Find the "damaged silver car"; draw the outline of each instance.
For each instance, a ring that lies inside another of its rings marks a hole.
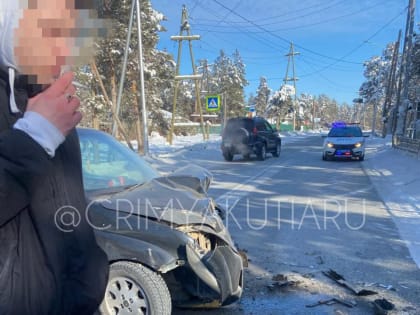
[[[101,314],[171,314],[172,305],[182,307],[219,307],[233,303],[241,297],[243,286],[243,258],[235,246],[223,222],[224,210],[215,203],[207,194],[212,177],[210,173],[201,167],[193,166],[176,171],[169,176],[161,176],[143,159],[108,134],[92,129],[78,128],[82,156],[84,185],[89,205],[89,218],[94,228],[98,242],[108,255],[110,266],[110,276],[101,310]]]

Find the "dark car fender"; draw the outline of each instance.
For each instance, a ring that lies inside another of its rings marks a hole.
[[[267,145],[267,144],[265,139],[260,137],[257,137],[254,141],[254,143],[252,145],[254,149],[255,153],[259,152],[259,151],[262,147],[264,145],[268,146]]]
[[[110,263],[123,260],[138,262],[160,273],[166,273],[178,267],[179,258],[177,254],[172,253],[165,249],[143,240],[125,235],[117,232],[115,233],[107,231],[99,231],[95,231],[97,242],[106,253]]]

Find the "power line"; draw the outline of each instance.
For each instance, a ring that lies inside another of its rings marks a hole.
[[[345,86],[333,81],[329,78],[321,73],[322,72],[317,72],[317,76],[318,76],[322,79],[326,81],[330,86],[341,89],[349,90],[350,88],[349,86]],[[313,69],[314,69],[309,63],[302,58],[301,61],[302,61],[307,64],[309,64],[307,65]],[[305,74],[303,74],[299,77],[304,78],[306,77]]]
[[[321,21],[308,24],[302,24],[298,26],[292,27],[282,28],[274,30],[276,32],[280,31],[293,30],[311,27],[312,26],[324,24],[344,18],[351,16],[353,16],[366,11],[377,7],[384,4],[383,3],[382,1],[379,3],[366,8],[362,8],[362,9],[345,14],[327,19],[323,18]]]
[[[348,2],[347,0],[343,0],[335,4],[331,4],[324,8],[317,8],[319,9],[312,12],[300,15],[294,17],[290,17],[286,19],[279,22],[274,23],[260,24],[259,25],[263,26],[267,26],[272,25],[279,24],[303,18],[314,15],[318,13],[323,12],[325,13],[325,10],[333,7],[342,2]]]
[[[231,13],[232,12],[227,12],[217,23],[216,21],[216,25],[220,23],[225,21],[225,20]],[[234,10],[241,4],[242,0],[239,0],[232,10]],[[204,31],[203,35],[207,33],[209,31],[207,30],[205,31]],[[197,3],[198,5],[198,2]]]
[[[357,46],[341,57],[340,59],[343,59],[354,53],[356,51],[361,47],[365,45],[366,45],[366,43],[377,35],[384,29],[394,21],[401,15],[405,12],[404,11],[409,7],[407,7],[399,13],[379,29],[372,35]],[[318,74],[323,71],[338,63],[338,61],[330,64],[320,69],[319,69],[315,72],[304,75],[306,76],[310,76],[314,74]]]
[[[325,58],[330,59],[335,61],[333,64],[326,66],[329,67],[339,62],[345,63],[356,64],[364,64],[360,62],[347,61],[343,59],[347,57],[364,45],[364,43],[361,44],[342,57],[340,58],[331,57],[306,48],[300,45],[294,45],[297,47],[308,52],[319,56]],[[283,41],[290,42],[290,41],[280,36],[273,31],[267,29],[258,24],[257,24],[236,12],[232,9],[224,5],[217,0],[212,0],[233,14],[237,16],[261,30],[265,33],[267,33]],[[400,16],[405,10],[405,9],[386,24],[373,35],[369,39],[374,37],[384,28],[390,24]],[[329,21],[336,19],[353,15],[362,11],[362,10],[358,10],[360,11],[355,12],[331,19]],[[375,4],[367,9],[370,9],[377,6],[379,4]],[[314,23],[309,25],[321,24],[321,23]],[[366,8],[363,10],[367,10]],[[325,22],[320,22],[323,23]]]
[[[217,0],[213,0],[213,1],[233,14],[237,16],[258,28],[271,35],[285,42],[290,43],[291,41],[286,39],[271,31],[257,24],[236,12],[234,11]],[[338,61],[339,62],[349,63],[354,64],[361,64],[360,62],[344,61],[346,60],[339,59],[319,53],[310,49],[308,49],[300,45],[294,45],[302,50],[304,50],[318,56],[329,59]]]
[[[286,16],[288,17],[286,20],[282,20],[270,23],[263,24],[259,24],[259,25],[264,26],[279,24],[288,21],[292,19],[309,16],[326,10],[327,9],[336,6],[341,3],[344,2],[349,2],[346,0],[342,0],[337,3],[333,4],[328,4],[325,8],[321,7],[318,3],[311,6],[305,7],[306,10],[314,8],[317,8],[317,10],[312,12],[307,13],[303,15],[291,18],[290,17],[294,13],[302,13],[302,9],[292,10],[294,11],[289,11],[283,14],[269,17],[264,17],[264,21],[276,19],[280,17]],[[214,20],[208,19],[202,19],[202,21],[213,22],[214,22]],[[234,22],[232,23],[239,24],[244,24],[244,22],[237,21],[239,22]],[[253,20],[254,23],[258,23],[260,21],[258,20]]]
[[[275,45],[270,41],[269,40],[260,38],[261,37],[254,36],[248,32],[243,32],[243,30],[241,30],[245,35],[250,37],[264,44],[265,45],[277,50],[279,47]],[[208,12],[211,11],[210,8],[208,8],[202,5],[202,3],[198,3],[198,5]],[[236,14],[233,10],[230,10],[230,12]],[[235,25],[231,25],[235,28],[239,28]],[[287,46],[283,46],[282,48],[286,49]],[[228,22],[226,23],[230,24],[232,23]],[[213,15],[218,15],[217,13]]]

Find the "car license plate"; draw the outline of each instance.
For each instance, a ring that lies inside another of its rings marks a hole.
[[[337,150],[335,154],[341,156],[351,155],[351,154],[350,150]]]

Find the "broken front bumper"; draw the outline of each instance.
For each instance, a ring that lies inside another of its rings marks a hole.
[[[242,257],[229,246],[218,246],[212,251],[201,257],[192,246],[187,245],[186,250],[188,264],[197,276],[204,286],[197,283],[194,289],[196,292],[189,292],[195,295],[206,298],[210,303],[207,305],[194,305],[198,307],[208,306],[206,307],[215,307],[232,304],[241,297],[243,288],[243,266]],[[191,291],[192,286],[189,287]]]

